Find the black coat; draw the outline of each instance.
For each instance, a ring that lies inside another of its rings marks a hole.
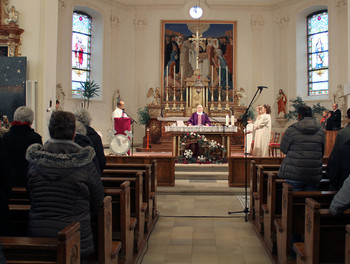
[[[319,124],[315,120],[310,117],[307,117],[290,126],[286,131],[281,142],[280,149],[286,156],[282,163],[278,173],[278,177],[296,181],[314,183],[318,183],[322,177],[322,159],[325,147],[325,133]]]
[[[88,126],[86,126],[86,130],[87,130],[86,136],[90,139],[93,144],[93,147],[95,151],[98,161],[101,172],[103,172],[104,169],[106,164],[106,158],[105,158],[103,146],[101,138],[98,134],[92,127]]]
[[[82,256],[86,256],[92,253],[94,249],[90,217],[97,214],[98,207],[102,204],[103,198],[103,188],[101,180],[95,166],[92,161],[95,155],[93,148],[89,147],[82,148],[72,141],[51,139],[42,146],[36,143],[28,148],[26,157],[30,164],[28,172],[28,190],[31,200],[31,207],[29,215],[28,232],[29,236],[57,237],[57,233],[66,226],[72,222],[79,221],[81,225],[81,252]]]
[[[327,121],[326,130],[339,130],[341,127],[341,111],[338,109],[334,110],[336,111],[331,111],[331,115],[328,119]]]
[[[42,144],[42,140],[40,135],[33,130],[30,126],[26,125],[13,125],[10,129],[10,131],[3,135],[4,144],[10,159],[10,163],[14,173],[14,177],[11,184],[13,186],[26,186],[26,178],[28,166],[28,162],[25,158],[26,151],[29,146],[35,143]]]
[[[0,138],[0,194],[0,236],[11,235],[11,227],[10,222],[8,202],[11,190],[10,181],[13,177],[12,170],[10,166],[8,157],[5,148],[3,144],[2,138]]]
[[[84,147],[88,146],[93,147],[93,144],[89,138],[85,135],[78,133],[76,133],[76,135],[74,139],[74,142],[78,144],[80,146],[84,148]],[[98,160],[96,154],[95,157],[94,156],[93,161],[96,167],[97,171],[102,178],[102,171],[100,169]]]

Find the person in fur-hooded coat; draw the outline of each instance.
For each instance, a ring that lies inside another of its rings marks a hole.
[[[72,141],[75,135],[75,117],[71,112],[58,111],[53,113],[50,120],[49,129],[51,138],[44,145],[36,144],[31,145],[27,150],[26,157],[30,165],[28,173],[28,191],[30,195],[31,203],[31,207],[29,215],[28,232],[29,236],[52,237],[57,237],[58,232],[72,222],[79,221],[81,225],[81,256],[87,256],[94,252],[93,240],[90,221],[91,215],[97,215],[97,211],[103,200],[103,188],[102,183],[93,161],[95,154],[94,149],[89,146],[83,148]]]

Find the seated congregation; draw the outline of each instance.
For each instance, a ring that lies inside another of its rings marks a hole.
[[[148,164],[117,164],[112,161],[106,162],[101,139],[94,129],[90,126],[91,118],[87,111],[81,109],[75,114],[63,111],[53,111],[49,124],[50,139],[43,144],[40,136],[31,128],[34,118],[33,111],[27,107],[20,107],[15,111],[13,124],[0,140],[1,169],[0,232],[1,257],[10,263],[27,262],[38,263],[136,263],[157,220],[156,187],[156,161],[151,160]]]

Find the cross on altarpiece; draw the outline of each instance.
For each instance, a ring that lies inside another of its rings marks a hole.
[[[199,44],[206,40],[206,38],[203,38],[201,33],[200,35],[198,28],[196,31],[196,35],[191,35],[194,37],[188,39],[192,41],[193,41],[195,45],[196,55],[196,71],[200,76],[199,63]]]

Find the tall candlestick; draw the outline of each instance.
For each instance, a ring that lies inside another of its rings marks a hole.
[[[166,86],[168,86],[169,82],[169,75],[168,66],[166,66],[166,70],[167,80]]]
[[[183,66],[181,66],[180,70],[181,68],[181,88],[182,86],[183,82],[182,84],[183,76]]]
[[[211,84],[212,86],[214,81],[213,78],[213,64],[211,67]]]
[[[228,86],[228,66],[226,66],[226,86]]]
[[[175,86],[175,82],[176,70],[176,66],[174,64],[174,88]]]
[[[219,64],[219,86],[221,86],[221,67]]]

